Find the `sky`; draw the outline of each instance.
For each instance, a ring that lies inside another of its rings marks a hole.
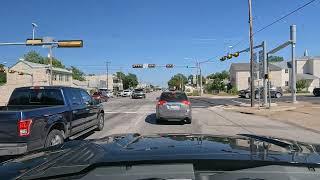
[[[131,69],[132,64],[152,63],[157,65],[172,64],[179,65],[194,65],[195,60],[203,61],[212,58],[210,62],[202,65],[202,73],[205,75],[229,69],[231,63],[238,62],[249,62],[249,54],[245,53],[228,61],[220,62],[219,58],[230,51],[237,51],[247,48],[249,43],[248,35],[249,33],[247,0],[118,0],[54,0],[6,0],[1,2],[0,11],[0,42],[22,42],[32,37],[32,28],[31,23],[35,22],[38,26],[36,33],[36,38],[52,37],[56,40],[75,39],[81,39],[85,42],[83,48],[77,48],[54,49],[54,56],[62,61],[65,65],[78,67],[86,73],[102,74],[106,72],[106,61],[110,61],[110,73],[121,70],[126,73],[135,73],[140,81],[164,86],[173,74],[180,73],[187,75],[195,74],[195,69],[177,67],[172,69],[159,68],[151,69]],[[320,24],[319,22],[320,0],[317,1],[254,36],[254,44],[260,44],[263,40],[267,40],[267,48],[271,49],[289,40],[289,28],[292,23],[297,25],[297,56],[303,55],[304,50],[308,49],[309,55],[320,56],[319,41]],[[253,30],[256,31],[310,0],[252,0],[253,18]],[[9,67],[30,50],[35,50],[44,56],[48,53],[47,49],[40,47],[10,46],[0,46],[0,63],[6,62]],[[286,60],[290,60],[290,48],[286,48],[275,55],[284,56]],[[229,47],[240,41],[239,45],[230,49]]]

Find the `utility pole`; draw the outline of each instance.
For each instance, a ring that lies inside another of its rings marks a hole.
[[[202,76],[201,65],[199,62],[198,64],[200,77],[200,96],[202,96]]]
[[[254,83],[254,68],[253,51],[253,30],[252,13],[252,4],[251,0],[248,0],[249,12],[249,29],[250,47],[250,77],[251,83],[250,81],[251,87],[250,86],[251,92],[251,107],[254,107],[254,90],[255,92]]]
[[[52,45],[49,45],[49,54],[48,54],[50,62],[50,78],[49,85],[52,86],[53,84],[53,59],[52,55],[53,57],[52,52]]]
[[[109,88],[109,63],[112,63],[110,61],[106,61],[106,70],[107,78],[107,82],[106,87],[107,85],[107,91]]]
[[[296,25],[291,25],[290,28],[290,32],[291,48],[292,63],[291,82],[292,83],[291,86],[292,102],[294,103],[298,102],[296,100],[296,68],[295,53],[296,37]]]
[[[263,93],[264,93],[263,97],[264,99],[263,104],[264,102],[264,107],[266,107],[268,102],[267,99],[267,87],[268,89],[267,83],[266,74],[268,74],[267,61],[267,52],[266,41],[264,41],[262,42],[263,50],[263,73],[260,73],[264,75],[263,80],[263,85],[264,89]]]

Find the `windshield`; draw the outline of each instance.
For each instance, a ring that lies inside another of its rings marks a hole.
[[[98,157],[95,151],[84,147],[76,149],[82,155],[72,156],[75,152],[62,156],[56,162],[47,157],[41,157],[45,164],[35,163],[26,167],[22,165],[13,170],[0,171],[0,179],[16,179],[3,177],[1,172],[30,173],[33,166],[41,167],[38,172],[58,164],[66,170],[71,166],[90,166],[97,162],[93,157],[116,166],[149,163],[178,163],[191,157],[215,160],[219,159],[241,161],[265,162],[264,166],[284,163],[299,164],[307,163],[320,164],[320,109],[320,0],[120,0],[107,0],[103,1],[77,0],[60,1],[48,0],[3,0],[0,7],[1,26],[0,31],[0,162],[40,151],[60,151],[52,148],[61,145],[60,149],[78,147],[68,145],[83,142],[98,145],[103,153]],[[192,166],[212,166],[204,163]],[[51,170],[52,175],[60,170]],[[160,171],[157,166],[152,172]],[[162,179],[169,177],[148,177]],[[179,167],[182,171],[187,166]],[[188,176],[183,179],[194,179]]]

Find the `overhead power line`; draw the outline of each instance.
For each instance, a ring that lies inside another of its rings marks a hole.
[[[318,0],[311,0],[295,9],[289,12],[283,16],[266,25],[253,33],[253,36],[272,26],[277,23],[293,14],[304,8],[309,5],[313,3]],[[233,48],[244,42],[245,38],[243,38],[243,39],[239,41],[233,45],[232,46]],[[219,56],[215,56],[214,58],[210,58],[207,60],[203,62],[208,62],[217,57]]]

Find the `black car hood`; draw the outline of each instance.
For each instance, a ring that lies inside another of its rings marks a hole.
[[[17,177],[20,175],[32,172],[41,172],[49,168],[56,167],[64,167],[73,166],[86,167],[91,164],[100,163],[134,162],[149,161],[171,161],[204,159],[215,160],[241,160],[279,162],[302,163],[320,164],[320,158],[318,154],[320,150],[320,145],[303,143],[290,140],[278,139],[276,140],[296,146],[299,150],[293,150],[274,144],[267,143],[258,139],[242,136],[218,136],[191,134],[160,134],[145,136],[138,134],[121,134],[109,136],[101,139],[86,141],[71,141],[64,144],[46,149],[42,151],[33,152],[19,158],[5,162],[0,165],[0,174],[4,177]]]

